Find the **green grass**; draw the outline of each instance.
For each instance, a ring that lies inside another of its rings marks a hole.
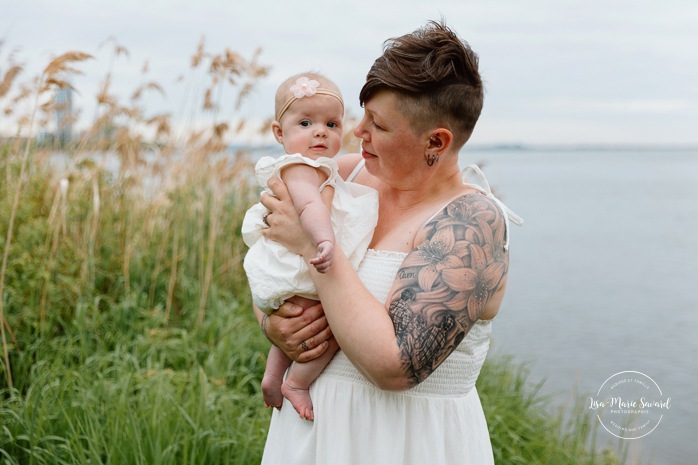
[[[64,325],[64,334],[53,338],[42,338],[23,350],[22,356],[34,359],[22,392],[3,391],[0,412],[0,450],[9,463],[212,464],[245,464],[259,462],[269,416],[263,407],[259,390],[260,375],[263,370],[265,345],[244,310],[221,303],[213,307],[206,322],[188,330],[183,327],[161,328],[160,322],[135,304],[125,304],[103,313],[86,307],[80,317]]]
[[[224,186],[221,165],[203,163],[180,184],[159,198],[144,197],[133,185],[133,179],[120,179],[93,168],[77,169],[71,175],[69,188],[64,200],[56,193],[58,181],[45,163],[32,164],[13,223],[14,235],[7,255],[8,265],[3,288],[3,310],[6,317],[7,354],[12,371],[12,386],[4,361],[0,367],[0,463],[16,464],[93,463],[126,464],[245,464],[259,462],[270,414],[264,409],[259,389],[267,345],[254,322],[241,264],[243,246],[238,233],[242,209],[250,203],[241,179]],[[6,182],[0,188],[0,237],[7,238],[12,194],[19,176],[16,160],[6,156],[0,163]]]

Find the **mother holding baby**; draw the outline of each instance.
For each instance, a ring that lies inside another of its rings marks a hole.
[[[330,270],[323,274],[309,267],[322,304],[304,310],[287,303],[266,319],[257,314],[270,340],[296,361],[308,361],[322,353],[331,334],[342,348],[311,387],[315,421],[302,420],[288,403],[273,413],[263,464],[493,464],[489,434],[475,384],[488,350],[492,321],[500,307],[507,283],[509,219],[520,220],[493,196],[485,180],[482,187],[465,182],[458,164],[459,152],[471,135],[483,106],[483,87],[476,53],[451,30],[441,23],[432,22],[415,32],[388,41],[368,74],[359,99],[366,112],[353,133],[362,140],[362,152],[337,158],[344,179],[376,189],[379,197],[378,223],[367,253],[356,272],[338,247]],[[284,184],[277,179],[268,184],[275,196],[265,195],[261,202],[270,210],[264,235],[311,261],[318,249],[303,231]]]

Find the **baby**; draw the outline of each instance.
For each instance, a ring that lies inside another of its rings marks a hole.
[[[372,237],[378,215],[378,196],[373,189],[342,180],[338,175],[338,165],[332,158],[340,151],[342,140],[343,100],[337,85],[321,74],[306,73],[289,78],[280,85],[275,98],[276,115],[271,127],[276,140],[282,144],[287,155],[278,158],[264,157],[257,162],[255,172],[260,186],[265,187],[271,177],[280,177],[284,182],[299,214],[302,226],[317,247],[317,256],[308,262],[323,274],[330,268],[336,245],[340,245],[354,267],[358,268]],[[244,260],[244,266],[251,288],[254,304],[268,315],[287,300],[301,304],[303,300],[317,300],[317,295],[308,268],[302,257],[289,251],[278,243],[264,238],[261,231],[266,225],[268,210],[258,202],[246,213],[242,229],[243,239],[250,248]],[[339,347],[332,338],[330,345],[322,356],[309,362],[293,364],[284,381],[283,376],[292,361],[277,347],[271,346],[262,385],[263,394],[266,405],[281,408],[283,397],[289,400],[301,417],[308,420],[314,419],[309,387],[330,361]],[[334,189],[331,206],[324,204],[321,192],[326,188]]]

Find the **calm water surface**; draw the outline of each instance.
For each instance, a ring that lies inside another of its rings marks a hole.
[[[545,380],[542,390],[564,405],[577,392],[594,394],[608,377],[622,371],[639,371],[653,378],[672,403],[657,429],[648,436],[630,442],[643,463],[658,465],[698,463],[698,391],[695,387],[698,359],[698,151],[493,151],[465,149],[460,164],[481,163],[493,188],[503,202],[527,221],[524,227],[511,230],[511,264],[507,295],[494,327],[493,354],[511,354],[519,361],[531,361],[531,381]],[[599,437],[615,439],[602,429]]]

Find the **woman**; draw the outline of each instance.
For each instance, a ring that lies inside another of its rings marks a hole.
[[[310,270],[323,306],[301,312],[289,305],[259,322],[270,339],[296,360],[307,360],[323,352],[330,330],[342,349],[311,388],[315,422],[302,421],[288,403],[274,413],[262,463],[307,464],[493,464],[488,429],[474,384],[488,350],[491,320],[497,314],[506,286],[508,262],[508,212],[489,191],[463,182],[458,164],[458,153],[470,136],[482,109],[483,91],[476,54],[446,26],[433,22],[413,33],[389,41],[371,69],[359,98],[366,113],[353,133],[362,139],[362,153],[339,157],[340,172],[353,181],[377,189],[379,196],[379,219],[366,257],[356,273],[339,249],[329,271],[323,274]],[[268,184],[276,197],[264,196],[262,201],[269,211],[266,235],[309,260],[316,255],[315,247],[302,230],[283,183],[275,181]]]

